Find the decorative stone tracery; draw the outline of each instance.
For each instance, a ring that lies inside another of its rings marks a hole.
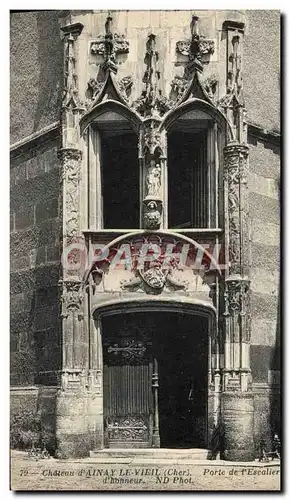
[[[238,142],[242,143],[246,140],[245,121],[245,109],[243,91],[242,66],[243,39],[244,35],[244,24],[232,21],[226,21],[223,26],[227,39],[227,69],[226,92],[219,102],[219,106],[226,115],[234,130],[235,138]]]
[[[146,69],[143,80],[145,83],[145,88],[141,95],[132,105],[135,110],[144,117],[158,117],[162,115],[171,108],[166,97],[162,93],[160,87],[160,72],[158,63],[159,61],[159,54],[156,47],[156,35],[150,33],[146,46],[146,52],[145,59]]]
[[[81,163],[82,153],[80,150],[71,148],[65,148],[59,151],[59,156],[62,166],[62,171],[61,176],[63,196],[63,213],[64,231],[63,230],[65,246],[67,246],[74,241],[80,236],[80,208],[79,199],[80,195]]]
[[[226,185],[228,212],[227,216],[228,220],[228,229],[229,265],[231,274],[242,274],[249,271],[244,269],[245,263],[241,260],[248,247],[249,236],[246,231],[248,227],[247,187],[247,168],[248,148],[246,145],[233,142],[224,149],[225,165],[224,173]]]

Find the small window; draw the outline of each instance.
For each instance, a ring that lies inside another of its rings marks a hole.
[[[168,222],[169,228],[177,229],[196,228],[206,228],[217,227],[217,205],[218,163],[216,141],[216,127],[208,115],[200,111],[193,111],[185,114],[174,123],[168,134]]]
[[[139,199],[139,170],[137,150],[137,136],[131,133],[119,134],[121,135],[102,134],[101,138],[102,178],[103,218],[103,227],[106,229],[127,229],[139,227],[139,212],[140,208]]]
[[[140,227],[140,211],[138,145],[138,138],[129,121],[120,115],[111,112],[100,115],[92,128],[92,147],[89,151],[89,157],[91,172],[95,169],[96,175],[90,175],[90,189],[91,197],[96,198],[96,213],[97,227],[107,229],[134,229]],[[92,207],[92,201],[89,206]]]

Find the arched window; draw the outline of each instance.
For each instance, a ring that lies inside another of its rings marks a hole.
[[[214,228],[219,227],[219,206],[221,202],[219,198],[219,190],[221,171],[219,163],[222,137],[221,131],[217,123],[206,112],[199,110],[192,110],[183,114],[173,122],[168,131],[168,227],[173,229],[200,228]]]
[[[89,202],[89,209],[90,219],[96,217],[95,225],[97,229],[125,229],[140,228],[139,166],[138,161],[138,136],[129,120],[117,112],[111,111],[106,111],[95,119],[90,125],[88,154],[90,167],[89,180],[89,192],[92,198]],[[95,199],[96,207],[92,206],[94,203]]]

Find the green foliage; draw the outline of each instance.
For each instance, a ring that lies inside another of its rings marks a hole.
[[[40,414],[34,412],[30,410],[25,410],[11,416],[10,431],[10,438],[11,448],[24,450],[29,448],[41,446],[42,442],[41,431],[41,421]]]

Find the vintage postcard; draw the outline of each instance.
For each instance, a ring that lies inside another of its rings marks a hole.
[[[280,295],[279,268],[280,242],[280,12],[276,10],[34,10],[10,12],[11,126],[11,349],[10,422],[11,490],[178,491],[280,491],[280,466],[281,431],[280,412]]]

